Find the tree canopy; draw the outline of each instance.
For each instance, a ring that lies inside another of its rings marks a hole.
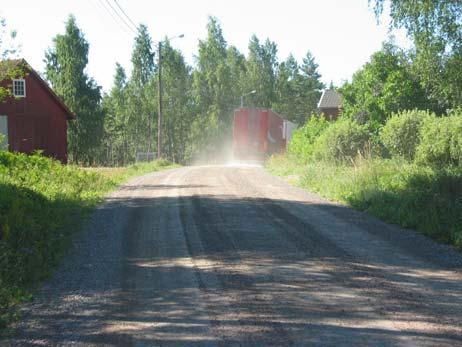
[[[445,0],[390,0],[390,13],[391,19],[390,28],[404,28],[407,32],[408,36],[413,40],[415,53],[414,68],[421,84],[426,90],[428,95],[443,108],[454,108],[462,106],[462,5],[461,1]],[[370,0],[378,19],[384,11],[385,0]]]
[[[411,62],[407,54],[392,43],[388,42],[384,44],[381,50],[373,54],[370,60],[359,70],[353,75],[351,83],[345,83],[340,89],[343,99],[344,113],[362,124],[368,123],[374,129],[385,123],[386,119],[394,112],[405,109],[419,108],[424,109],[432,109],[436,107],[425,97],[425,92],[419,83],[418,78],[412,72]]]
[[[77,25],[75,17],[71,15],[65,24],[65,32],[54,37],[52,47],[46,52],[45,57],[46,68],[45,73],[46,77],[57,94],[62,97],[67,106],[77,115],[77,119],[69,123],[69,133],[68,142],[70,161],[89,164],[98,160],[98,151],[102,139],[103,121],[103,116],[100,103],[101,99],[101,89],[92,78],[86,74],[85,69],[88,63],[88,57],[89,45],[82,32]]]

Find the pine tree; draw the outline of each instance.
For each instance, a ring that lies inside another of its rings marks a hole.
[[[69,159],[74,162],[88,164],[93,163],[97,158],[100,143],[102,136],[103,120],[100,102],[101,98],[100,89],[96,82],[85,73],[88,60],[89,45],[82,32],[77,26],[75,17],[70,15],[65,25],[65,33],[57,35],[53,40],[53,46],[45,53],[46,77],[51,83],[54,90],[77,116],[76,120],[69,122],[68,140],[69,152]]]
[[[306,120],[309,116],[317,111],[317,104],[319,100],[321,95],[321,90],[326,87],[321,81],[321,75],[318,71],[318,65],[315,61],[315,59],[311,53],[312,52],[307,52],[300,67],[302,79],[301,83],[303,103],[302,109],[303,113],[299,115],[298,124],[304,124]]]
[[[317,70],[318,66],[315,62],[314,58],[309,51],[304,58],[300,66],[291,54],[285,62],[281,63],[278,68],[276,87],[276,98],[272,105],[275,110],[291,121],[301,125],[305,123],[307,119],[311,114],[316,112],[317,103],[321,94],[321,90],[324,86],[320,79],[320,75]]]

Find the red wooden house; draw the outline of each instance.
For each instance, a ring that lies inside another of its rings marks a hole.
[[[0,134],[4,135],[9,151],[31,153],[36,150],[42,150],[44,155],[57,159],[64,163],[67,163],[67,121],[76,117],[53,91],[47,83],[30,66],[25,60],[19,60],[12,63],[21,68],[23,77],[1,81],[2,85],[11,88],[12,95],[0,104]]]

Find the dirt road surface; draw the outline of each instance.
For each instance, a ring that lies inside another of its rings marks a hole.
[[[325,201],[317,196],[293,187],[255,167],[203,166],[182,168],[144,176],[133,180],[111,196],[93,215],[63,265],[23,311],[23,321],[17,325],[17,336],[0,342],[4,346],[462,346],[462,256],[448,247],[435,244],[422,236],[381,222],[362,213]]]

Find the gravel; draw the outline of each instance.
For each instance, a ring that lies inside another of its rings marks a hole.
[[[334,346],[462,346],[462,255],[450,247],[437,244],[416,232],[389,225],[367,215],[324,200],[318,196],[291,186],[257,167],[231,166],[200,166],[176,169],[136,178],[113,194],[93,214],[61,267],[36,295],[34,300],[22,308],[23,319],[15,327],[15,337],[0,342],[1,346],[303,346],[311,345]]]

